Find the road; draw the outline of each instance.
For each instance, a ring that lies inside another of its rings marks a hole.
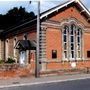
[[[90,90],[90,79],[85,79],[83,80],[77,80],[62,82],[56,83],[42,84],[37,85],[23,86],[14,87],[4,88],[0,89],[1,90]]]

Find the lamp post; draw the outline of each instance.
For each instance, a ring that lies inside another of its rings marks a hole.
[[[39,45],[40,47],[39,43],[39,39],[40,27],[40,1],[37,1],[38,6],[37,9],[37,43],[36,54],[35,67],[35,76],[36,78],[39,77]]]
[[[35,76],[36,78],[39,77],[39,48],[40,44],[39,46],[39,40],[40,28],[40,1],[41,1],[43,0],[38,0],[36,1],[37,3],[37,25],[36,23],[37,27],[37,32],[36,37],[37,35],[36,39],[37,37],[37,45],[35,55],[36,57],[35,60],[36,58],[35,63]],[[32,1],[28,2],[31,4]]]

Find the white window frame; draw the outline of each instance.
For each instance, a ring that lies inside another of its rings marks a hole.
[[[75,34],[75,30],[73,30],[73,34],[71,35],[70,33],[71,33],[71,25],[75,25],[73,24],[70,24],[69,28],[69,40],[70,38],[69,43],[70,48],[69,46],[70,49],[68,50],[70,50],[69,55],[70,56],[69,59],[71,61],[75,60]],[[74,45],[73,49],[74,48],[72,51],[71,49],[71,44],[73,44]],[[74,53],[74,57],[72,59],[71,55],[72,57],[71,52],[73,52]],[[71,37],[72,36],[73,36],[74,40],[72,43],[71,41]],[[77,26],[75,26],[75,27],[76,27]]]
[[[64,42],[62,46],[63,46],[63,60],[68,61],[68,41],[65,41],[67,42]],[[62,36],[62,43],[64,40],[64,35],[67,35],[66,36],[67,38],[66,39],[68,40],[68,33],[69,27],[66,32],[66,34],[65,34],[64,33],[64,29],[62,33],[63,33]],[[64,49],[64,44],[66,43],[67,44],[66,49],[65,51]],[[65,56],[64,52],[67,52],[67,59]],[[63,28],[66,26],[67,27],[69,26],[65,25]]]
[[[76,59],[79,60],[82,58],[82,44],[81,46],[82,42],[82,34],[81,36],[82,30],[79,30],[81,31],[80,34],[81,35],[76,35],[76,40],[77,38],[77,37],[81,38],[79,44],[78,41],[77,39],[76,41],[77,45],[76,49],[77,47],[77,55]],[[78,50],[78,43],[80,46],[80,49]],[[78,51],[80,52],[80,57],[78,57],[79,53],[78,55]],[[81,29],[79,26],[77,29]],[[78,32],[78,31],[77,30],[77,32]]]
[[[62,43],[63,53],[62,57],[63,55],[62,59],[66,61],[70,60],[69,61],[81,60],[83,56],[82,53],[82,47],[83,49],[82,44],[82,28],[81,28],[77,25],[73,23],[72,23],[68,25],[64,24],[66,25],[63,25],[62,38]],[[68,26],[69,29],[67,33],[66,32],[67,36],[67,39],[69,39],[65,42],[64,41],[64,34],[65,36],[64,31],[65,28],[63,27]],[[71,34],[71,25],[75,25],[75,29],[73,31],[74,34]],[[64,50],[64,45],[66,42],[67,46],[67,50]],[[77,33],[78,31],[76,30],[80,29],[80,35],[77,35]],[[67,51],[67,58],[65,58],[65,56],[64,52]],[[71,44],[73,44],[74,45],[73,50],[71,50]],[[78,44],[77,37],[80,37],[80,41]],[[71,56],[71,52],[73,51],[74,53],[74,57]],[[80,44],[80,48],[78,51],[77,47],[79,47],[76,45]],[[73,38],[73,42],[71,42],[71,37],[72,35],[74,39]],[[78,57],[79,54],[77,53],[80,52],[80,57]]]

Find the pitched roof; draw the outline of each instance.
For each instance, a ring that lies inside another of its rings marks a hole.
[[[73,4],[77,7],[75,8],[77,8],[82,12],[84,12],[82,13],[86,16],[85,17],[90,19],[90,12],[89,11],[80,0],[70,0],[62,4],[48,10],[41,14],[40,20],[41,19],[48,16],[49,15],[50,15],[55,12],[60,10]]]
[[[13,33],[18,31],[16,30],[21,30],[23,28],[28,27],[32,28],[30,29],[32,32],[33,28],[35,31],[36,20],[37,21],[36,17],[35,17],[31,20],[29,20],[21,24],[17,25],[14,26],[9,28],[10,29],[4,30],[1,32],[0,33],[0,37],[1,37],[6,34],[8,33],[12,33],[13,31]],[[34,26],[35,27],[33,27],[33,26]]]
[[[21,50],[35,50],[36,48],[36,43],[32,41],[28,40],[18,40],[14,48]]]

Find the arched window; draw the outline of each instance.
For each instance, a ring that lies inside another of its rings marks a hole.
[[[82,29],[76,25],[74,24],[72,24],[68,26],[66,25],[64,26],[63,31],[63,36],[62,34],[63,38],[63,46],[62,44],[63,48],[63,59],[74,60],[82,59],[80,58],[82,57],[81,54],[82,46],[81,48],[82,44],[81,46],[82,42],[82,38],[81,34],[82,36],[81,32],[82,34]]]

